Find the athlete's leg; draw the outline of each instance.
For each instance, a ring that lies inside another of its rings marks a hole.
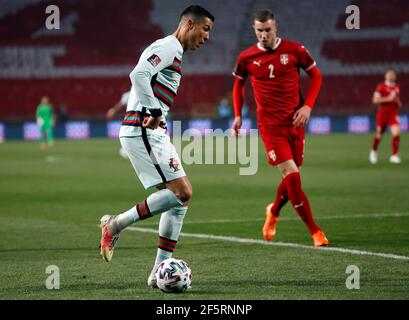
[[[172,190],[183,203],[183,207],[175,207],[161,214],[159,226],[159,243],[155,262],[148,280],[148,285],[154,287],[156,286],[156,280],[155,273],[158,265],[165,260],[172,257],[173,252],[176,245],[183,225],[183,221],[188,208],[187,206],[192,196],[192,187],[188,178],[186,176],[166,183],[165,188]]]
[[[167,211],[162,213],[159,225],[159,243],[157,255],[155,262],[155,266],[164,260],[171,257],[179,237],[183,223],[184,217],[188,208],[187,206],[192,195],[192,187],[187,177],[186,176],[172,181],[166,184],[166,188],[175,193],[179,199],[183,200],[183,206],[174,207]]]
[[[271,241],[274,239],[276,232],[276,227],[279,219],[280,211],[284,205],[288,202],[288,195],[286,183],[284,179],[283,179],[278,187],[275,201],[266,207],[266,218],[265,222],[263,226],[262,232],[264,240]]]
[[[165,188],[155,192],[132,208],[117,216],[107,215],[101,218],[101,253],[108,262],[112,257],[113,248],[115,244],[115,238],[123,229],[139,220],[147,219],[153,216],[184,205],[190,200],[191,194],[191,186],[187,179],[183,169],[177,156],[174,152],[173,147],[167,138],[151,136],[146,138],[142,137],[126,138],[121,138],[121,144],[125,149],[136,172],[143,185],[147,188],[164,184]],[[171,169],[168,163],[169,157],[176,163]],[[167,157],[161,161],[157,161],[159,154]],[[149,151],[146,145],[149,144]]]
[[[382,138],[382,136],[386,128],[378,125],[376,127],[376,131],[374,136],[372,146],[372,150],[377,151],[379,144]]]
[[[106,215],[101,218],[101,230],[102,234],[101,241],[101,254],[108,263],[112,258],[114,247],[120,232],[128,226],[140,220],[146,219],[176,207],[181,207],[184,203],[175,195],[177,194],[166,188],[152,194],[132,208],[125,212],[116,216],[110,215]]]
[[[399,124],[395,124],[391,126],[392,142],[392,151],[391,155],[390,160],[391,163],[395,163],[397,164],[401,162],[401,160],[399,156],[398,155],[400,139],[400,126]]]
[[[323,233],[313,219],[309,201],[302,188],[301,179],[298,167],[293,160],[289,160],[279,164],[278,163],[278,167],[281,172],[285,182],[286,182],[288,195],[290,201],[297,212],[303,221],[306,225],[310,232],[313,237],[314,243],[317,246],[328,245],[328,241]]]
[[[392,142],[392,155],[394,155],[398,154],[400,138],[400,125],[398,124],[396,124],[391,126]]]
[[[271,205],[269,211],[270,209],[271,214],[276,217],[279,217],[280,213],[280,211],[288,201],[289,200],[288,196],[287,187],[284,179],[283,178],[277,189],[276,197],[273,204]]]
[[[120,231],[139,220],[143,220],[176,207],[180,207],[187,204],[191,196],[191,187],[187,177],[182,177],[166,184],[166,188],[162,188],[149,196],[145,199],[129,210],[117,216],[115,220],[116,232]]]
[[[284,159],[285,160],[291,157],[291,149],[287,139],[288,132],[288,128],[284,127],[264,127],[259,125],[260,133],[261,136],[266,149],[267,156],[269,164],[275,166]],[[273,203],[267,204],[265,215],[266,215],[266,219],[262,229],[263,238],[268,241],[272,241],[275,237],[277,224],[279,219],[280,211],[284,205],[288,202],[288,195],[286,183],[283,178],[277,189],[276,197]]]
[[[49,147],[50,147],[54,146],[54,142],[53,127],[48,127],[46,133],[47,131],[47,143]]]
[[[378,124],[376,127],[376,131],[374,137],[373,136],[372,146],[369,157],[369,160],[372,164],[376,164],[378,161],[378,155],[377,150],[382,138],[382,136],[386,128],[385,126],[382,126]]]
[[[47,148],[47,143],[46,145],[47,139],[47,133],[43,126],[41,126],[40,129],[40,147],[43,151],[44,150]]]

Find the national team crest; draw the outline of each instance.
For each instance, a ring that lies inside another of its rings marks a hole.
[[[268,152],[268,155],[273,162],[275,162],[277,159],[276,155],[274,150],[270,150],[272,151]]]
[[[180,166],[178,162],[175,158],[170,158],[169,161],[169,167],[173,169],[174,171],[175,172],[179,170],[180,169],[179,166]]]
[[[288,54],[281,54],[280,57],[280,61],[282,65],[287,65],[289,61],[288,56]]]

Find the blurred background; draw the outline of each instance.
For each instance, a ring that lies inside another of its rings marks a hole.
[[[184,127],[207,128],[228,128],[232,118],[231,91],[233,80],[232,71],[239,52],[257,42],[251,27],[254,12],[259,9],[272,8],[278,22],[279,36],[303,43],[311,52],[324,76],[324,82],[308,128],[311,133],[322,134],[333,132],[367,132],[373,130],[376,107],[370,102],[377,83],[382,82],[385,69],[392,67],[397,70],[403,105],[400,115],[402,131],[408,131],[409,73],[409,0],[358,0],[307,0],[211,0],[207,1],[129,0],[114,1],[110,0],[0,0],[0,139],[38,139],[39,133],[35,121],[36,108],[43,96],[49,96],[56,118],[55,137],[60,138],[116,137],[124,110],[119,111],[111,121],[106,118],[107,111],[120,100],[123,93],[130,89],[129,74],[137,62],[141,51],[152,42],[173,32],[177,26],[180,12],[190,4],[201,4],[216,16],[216,21],[208,43],[196,52],[187,52],[182,61],[183,77],[175,105],[171,111],[172,119],[182,119]],[[360,8],[360,30],[349,30],[345,28],[346,8],[351,3]],[[60,30],[46,30],[45,23],[47,18],[46,7],[52,4],[60,8]],[[246,90],[246,127],[255,127],[255,105],[251,90]],[[305,95],[307,79],[303,73],[302,88]]]

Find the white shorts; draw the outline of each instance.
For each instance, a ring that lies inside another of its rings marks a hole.
[[[126,151],[138,177],[145,188],[146,189],[186,176],[186,174],[181,164],[181,162],[174,146],[171,142],[168,135],[145,134],[147,135],[132,137],[121,137],[120,140],[122,146]]]

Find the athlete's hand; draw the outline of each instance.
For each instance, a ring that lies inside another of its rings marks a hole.
[[[301,128],[305,126],[308,122],[310,117],[311,111],[311,107],[307,105],[305,105],[300,108],[300,109],[296,111],[293,117],[293,123],[294,127],[299,128]]]
[[[106,118],[108,119],[112,119],[115,114],[115,110],[114,108],[110,108],[107,112],[106,114]]]
[[[399,96],[396,100],[397,104],[398,104],[398,108],[402,108],[402,103],[400,99],[400,98]]]
[[[389,102],[395,102],[397,99],[398,98],[397,95],[396,91],[392,91],[389,95],[388,98],[387,96]]]
[[[240,128],[241,128],[242,124],[242,117],[238,116],[236,116],[233,122],[232,127],[232,132],[235,137],[238,137]]]
[[[159,125],[161,120],[161,117],[156,117],[148,116],[150,117],[145,117],[142,123],[142,126],[145,128],[154,129],[158,128]]]

